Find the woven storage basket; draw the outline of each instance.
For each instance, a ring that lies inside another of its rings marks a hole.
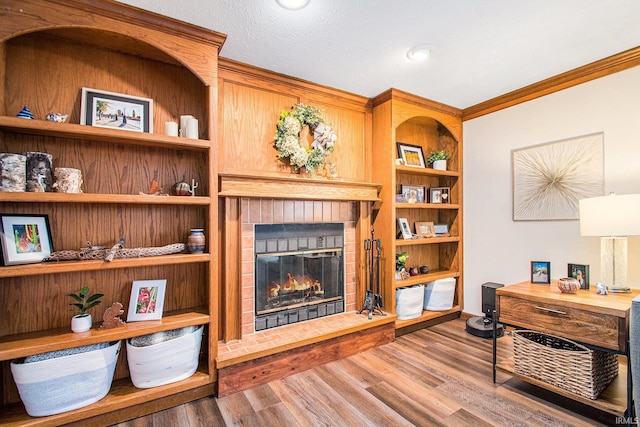
[[[192,376],[197,370],[203,330],[202,325],[193,331],[177,337],[153,345],[141,346],[132,345],[132,339],[127,340],[127,357],[131,379],[135,387],[142,388],[149,388],[176,382]],[[158,333],[147,336],[151,339],[162,333]]]
[[[562,338],[534,331],[522,330],[515,330],[513,334],[515,372],[521,375],[540,380],[589,399],[597,399],[599,395],[611,382],[618,375],[618,359],[616,354],[603,351],[590,349],[578,343]]]
[[[28,363],[11,362],[11,370],[21,398],[29,415],[35,417],[52,415],[84,407],[102,399],[110,390],[121,341],[116,341],[106,348]]]

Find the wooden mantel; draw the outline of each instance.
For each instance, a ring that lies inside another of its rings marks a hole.
[[[219,197],[239,197],[287,199],[348,201],[363,201],[380,202],[378,195],[381,188],[380,184],[364,182],[346,181],[337,179],[333,180],[322,177],[303,177],[296,175],[292,176],[252,175],[228,173],[219,173]]]

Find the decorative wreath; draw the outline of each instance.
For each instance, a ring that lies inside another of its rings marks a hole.
[[[321,111],[317,108],[300,103],[292,106],[290,111],[282,110],[280,114],[280,118],[276,126],[277,130],[275,137],[275,147],[279,152],[279,159],[288,158],[290,164],[296,171],[304,166],[311,174],[316,174],[316,169],[323,166],[327,155],[333,151],[337,137],[334,131],[324,122],[320,116]],[[304,147],[301,143],[300,134],[306,135],[305,127],[308,127],[309,131],[313,133],[314,139],[310,147]]]

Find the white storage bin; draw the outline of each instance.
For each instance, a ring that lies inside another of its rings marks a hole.
[[[439,311],[450,310],[453,306],[453,301],[455,292],[456,280],[455,278],[446,278],[426,283],[424,291],[424,309],[431,311]]]
[[[401,288],[396,290],[396,313],[398,317],[398,320],[407,320],[419,317],[422,313],[424,294],[424,284]]]
[[[11,371],[27,413],[34,417],[53,415],[84,407],[100,400],[109,392],[120,347],[120,340],[104,348],[26,363],[11,362]],[[61,351],[43,354],[42,356],[53,355],[65,352]],[[71,348],[69,352],[78,350]]]
[[[180,336],[163,341],[156,344],[141,346],[131,345],[146,338],[152,341],[165,339],[162,337],[176,331],[163,332],[127,340],[127,357],[131,379],[135,387],[142,388],[149,388],[176,382],[187,378],[193,375],[197,369],[203,331],[202,325],[193,331]]]

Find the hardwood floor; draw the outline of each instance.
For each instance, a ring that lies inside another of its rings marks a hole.
[[[540,389],[499,372],[497,384],[492,384],[492,340],[475,337],[465,332],[465,320],[456,320],[398,337],[395,342],[244,391],[221,398],[205,398],[117,425],[118,427],[177,426],[431,426],[599,426],[622,424],[616,417]],[[508,345],[500,345],[499,357],[508,357],[512,350]]]

